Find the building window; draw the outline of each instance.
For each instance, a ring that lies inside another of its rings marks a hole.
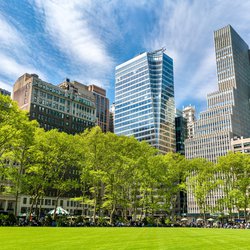
[[[45,199],[45,205],[51,205],[51,200],[49,199]]]
[[[27,198],[25,196],[23,199],[23,204],[27,204]]]

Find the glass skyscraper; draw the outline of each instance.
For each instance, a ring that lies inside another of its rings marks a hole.
[[[175,115],[174,92],[173,61],[168,55],[164,53],[165,49],[161,49],[151,52],[145,52],[121,64],[116,67],[115,98],[115,133],[119,135],[133,136],[140,141],[144,140],[148,142],[153,146],[159,149],[160,152],[165,153],[171,151],[175,151]]]

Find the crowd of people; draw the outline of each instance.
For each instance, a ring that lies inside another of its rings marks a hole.
[[[65,227],[91,227],[95,226],[102,227],[186,227],[209,228],[238,229],[250,229],[250,221],[238,220],[240,219],[232,220],[212,220],[208,221],[191,219],[191,218],[185,220],[181,219],[174,222],[172,222],[168,219],[160,218],[145,218],[141,221],[133,221],[132,219],[125,221],[123,221],[118,218],[111,223],[108,217],[99,217],[94,222],[93,218],[88,218],[81,216],[57,216],[55,220],[51,215],[39,218],[33,217],[16,217],[12,214],[9,215],[0,215],[0,226],[49,226],[56,227],[54,226]]]

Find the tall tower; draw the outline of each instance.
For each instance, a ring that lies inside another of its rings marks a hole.
[[[114,133],[114,124],[115,110],[115,103],[114,103],[110,106],[109,115],[110,113],[109,122],[109,130],[110,132]]]
[[[194,123],[196,118],[195,117],[195,107],[190,105],[186,107],[184,107],[182,112],[183,116],[187,121],[187,138],[192,138],[194,133]]]
[[[208,109],[200,114],[199,119],[194,124],[194,131],[193,138],[190,138],[185,141],[185,154],[187,158],[197,158],[195,157],[205,158],[216,163],[218,157],[226,154],[231,148],[231,139],[236,136],[250,137],[250,107],[249,103],[250,93],[250,72],[249,51],[248,46],[230,25],[225,27],[214,32],[215,48],[217,69],[218,85],[219,90],[215,92],[208,94],[207,99]],[[196,202],[192,193],[191,187],[189,187],[187,198],[188,214],[199,214],[200,212]],[[207,202],[213,208],[216,204],[217,200],[224,196],[223,192],[217,190],[207,198]]]
[[[250,97],[250,71],[249,50],[248,46],[230,25],[225,27],[214,32],[215,49],[216,57],[218,84],[219,90],[207,95],[207,101],[208,109],[200,114],[199,118],[194,124],[194,133],[193,138],[187,139],[185,143],[185,153],[187,158],[192,158],[201,157],[216,162],[218,156],[225,155],[231,148],[231,138],[237,136],[250,137],[250,107],[249,103]]]
[[[184,155],[185,155],[185,151],[184,142],[187,138],[187,120],[184,116],[182,111],[177,109],[176,110],[175,119],[175,123],[176,141],[176,152],[181,154]]]
[[[163,153],[171,151],[175,151],[175,115],[174,92],[173,69],[173,60],[164,53],[164,49],[160,49],[152,52],[145,52],[116,67],[115,98],[115,134],[122,135],[133,136],[140,141],[144,140],[148,142],[153,146],[157,148]]]
[[[95,85],[89,85],[88,88],[88,90],[92,92],[94,94],[95,98],[96,112],[97,122],[98,126],[100,126],[103,132],[108,132],[109,130],[109,116],[110,118],[109,109],[109,100],[106,96],[106,90],[102,88]]]

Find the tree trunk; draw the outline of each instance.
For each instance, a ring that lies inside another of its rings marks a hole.
[[[40,201],[38,214],[38,218],[42,217],[41,216],[41,210],[42,202],[44,197],[42,196],[41,195]]]
[[[96,188],[95,189],[94,202],[93,218],[94,223],[95,223],[96,217],[97,202],[97,197]]]
[[[56,220],[56,210],[58,205],[58,201],[60,196],[60,192],[58,191],[57,190],[57,195],[54,209],[53,219]]]
[[[115,206],[113,206],[113,207],[110,214],[110,225],[112,225],[113,221],[113,215],[115,211]]]
[[[15,197],[15,210],[14,213],[16,217],[17,215],[17,206],[18,202],[19,192],[20,191],[16,190]]]
[[[32,202],[30,208],[29,215],[28,219],[29,217],[29,221],[32,215],[33,207],[35,202],[37,198],[37,197],[36,195],[33,199],[32,197]]]

